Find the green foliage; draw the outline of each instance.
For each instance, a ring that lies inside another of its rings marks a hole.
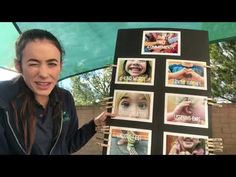
[[[210,45],[210,50],[211,72],[212,96],[216,98],[221,98],[229,101],[233,103],[236,103],[236,41],[227,41],[229,42],[224,42],[213,44]]]
[[[218,99],[220,98],[236,104],[236,41],[229,41],[227,42],[223,42],[211,44],[209,49],[211,66],[211,78],[212,96]],[[110,67],[79,75],[71,78],[72,84],[72,93],[75,99],[76,105],[93,105],[97,104],[105,97],[109,96],[111,77],[111,73],[112,69]]]
[[[77,106],[90,105],[95,105],[99,103],[104,97],[108,97],[109,95],[110,90],[111,74],[112,69],[113,68],[109,67],[107,68],[98,70],[83,74],[71,78],[72,84],[72,94],[75,100],[75,102]]]

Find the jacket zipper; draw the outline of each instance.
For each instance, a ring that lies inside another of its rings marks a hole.
[[[17,143],[22,151],[26,154],[27,154],[25,150],[23,148],[19,142],[19,141],[14,131],[13,130],[13,129],[10,123],[8,111],[6,111],[7,119],[8,124],[15,138]]]
[[[50,151],[49,155],[51,155],[51,154],[55,147],[58,141],[61,134],[63,122],[63,115],[61,112],[61,119],[60,130],[57,138],[56,141],[53,146],[51,150]]]

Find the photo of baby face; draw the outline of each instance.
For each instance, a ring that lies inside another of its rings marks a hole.
[[[124,91],[123,91],[116,91],[114,101],[115,99],[115,105],[114,112],[117,116],[116,118],[128,119],[129,120],[147,121],[151,121],[151,117],[152,115],[151,110],[150,110],[152,106],[151,106],[153,98],[153,93],[147,92]]]
[[[118,65],[116,73],[117,73],[116,78],[116,83],[123,84],[128,84],[147,85],[153,85],[154,79],[154,71],[155,61],[154,59],[138,58],[118,58]]]
[[[207,137],[207,136],[194,135],[186,134],[179,134],[175,133],[165,132],[164,142],[165,144],[164,154],[171,155],[206,155],[205,144]]]

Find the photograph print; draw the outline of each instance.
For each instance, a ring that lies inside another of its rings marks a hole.
[[[207,77],[206,62],[199,61],[185,60],[177,60],[167,59],[166,62],[166,86],[168,87],[172,87],[187,88],[196,89],[207,90]]]
[[[164,137],[163,144],[163,154],[166,155],[208,155],[207,149],[206,146],[206,141],[208,138],[208,136],[196,135],[192,134],[188,134],[169,132],[164,132],[164,134],[163,139]]]
[[[113,105],[112,111],[116,116],[111,119],[118,119],[134,121],[147,122],[152,122],[153,105],[153,101],[154,93],[152,92],[141,91],[123,90],[114,90]]]
[[[123,127],[110,126],[110,131],[108,141],[107,155],[150,155],[151,153],[151,130],[133,128]]]
[[[126,84],[145,85],[154,85],[154,80],[155,62],[155,58],[118,58],[117,63],[116,76],[115,83],[118,84]]]
[[[180,51],[181,45],[181,35],[180,31],[143,31],[142,48],[141,54],[146,55],[166,55],[179,56],[181,55]]]
[[[205,128],[208,128],[208,110],[207,97],[205,96],[201,96],[182,94],[165,93],[165,106],[164,123],[167,124],[186,126]]]

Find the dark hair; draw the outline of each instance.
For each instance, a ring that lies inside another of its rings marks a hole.
[[[33,29],[26,31],[21,34],[15,44],[15,46],[16,58],[17,62],[21,62],[22,58],[22,53],[24,49],[27,44],[28,43],[37,39],[44,40],[42,39],[46,39],[52,42],[60,52],[61,56],[61,62],[65,53],[64,50],[61,45],[57,38],[51,33],[45,30],[39,29]]]
[[[20,136],[24,141],[27,154],[30,154],[35,140],[36,125],[37,119],[35,113],[34,103],[35,101],[34,95],[32,91],[24,82],[22,77],[20,77],[20,83],[22,83],[20,87],[20,91],[18,95],[10,102],[13,108],[16,119],[16,126]],[[47,39],[54,44],[61,54],[61,61],[64,54],[64,50],[56,37],[51,33],[45,30],[37,29],[32,29],[22,33],[16,42],[15,49],[16,53],[16,57],[15,62],[21,65],[23,51],[26,45],[30,42],[38,39],[41,40]],[[57,103],[59,104],[54,104],[52,109],[53,113],[53,129],[54,139],[60,127],[60,115],[62,107],[62,102]],[[60,91],[56,85],[52,92],[54,92],[60,96]],[[22,100],[21,105],[17,104],[17,100]]]

